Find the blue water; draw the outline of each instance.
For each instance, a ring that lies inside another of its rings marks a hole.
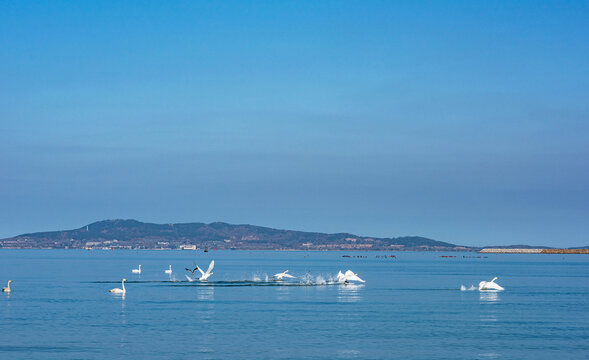
[[[0,282],[13,279],[11,295],[0,293],[0,359],[102,359],[107,358],[146,359],[441,359],[589,359],[589,255],[490,255],[486,258],[462,258],[479,255],[470,253],[395,253],[396,259],[376,258],[384,252],[340,252],[148,251],[16,250],[0,250]],[[217,263],[208,284],[186,282],[184,269],[196,262],[205,269],[212,258]],[[324,284],[340,270],[356,271],[367,282],[359,287]],[[502,292],[459,291],[461,283],[467,286],[495,277],[506,290]],[[265,281],[266,277],[287,269],[298,278],[282,284]],[[107,289],[119,286],[122,277],[128,278],[126,297],[110,294]],[[129,271],[143,264],[143,274],[135,275]],[[174,271],[172,277],[163,273],[170,263]],[[367,258],[343,258],[342,254],[361,255]],[[441,258],[440,255],[453,255],[457,258]]]

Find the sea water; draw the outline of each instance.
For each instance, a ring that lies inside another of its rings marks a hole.
[[[359,252],[195,251],[0,250],[0,286],[12,278],[12,294],[0,293],[0,359],[95,359],[114,358],[137,359],[509,359],[589,359],[589,255],[517,255],[457,253]],[[206,269],[213,258],[216,264],[208,283],[187,282],[184,269],[197,265]],[[332,282],[338,271],[351,269],[367,282],[363,284],[337,285]],[[466,289],[496,277],[505,290],[500,292],[459,291],[462,284]],[[121,278],[128,278],[126,296],[110,294],[107,289],[121,286]],[[281,282],[271,281],[271,275],[287,270],[297,278]],[[139,276],[130,272],[140,264],[143,271]],[[173,271],[171,276],[163,273],[171,263]]]

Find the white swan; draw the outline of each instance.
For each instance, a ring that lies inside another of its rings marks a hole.
[[[7,287],[4,287],[2,290],[2,292],[5,292],[10,293],[11,291],[10,284],[12,281],[13,280],[8,280]]]
[[[164,272],[167,274],[172,274],[171,264],[170,266],[169,264],[169,269],[165,270]]]
[[[296,277],[289,274],[287,274],[289,270],[287,270],[281,273],[278,273],[272,276],[272,278],[276,279],[278,281],[283,281],[284,277],[289,278],[296,278]]]
[[[337,277],[337,282],[348,284],[351,281],[365,282],[365,281],[357,276],[359,275],[355,273],[350,270],[348,270],[344,273],[340,272],[339,270]]]
[[[504,290],[504,288],[494,282],[494,281],[498,279],[498,277],[496,277],[489,281],[490,282],[485,281],[481,281],[479,284],[479,291],[494,290]]]
[[[126,280],[124,277],[122,280],[122,289],[120,288],[114,288],[109,290],[109,292],[116,294],[125,294],[126,292],[125,286],[124,283]]]
[[[138,269],[132,269],[132,273],[137,274],[141,274],[142,270],[141,272],[141,266],[142,266],[140,263]]]
[[[201,277],[198,279],[201,281],[207,281],[207,279],[215,273],[211,272],[214,267],[214,260],[212,260],[206,272],[203,272],[203,271],[199,266],[198,269],[201,274]]]

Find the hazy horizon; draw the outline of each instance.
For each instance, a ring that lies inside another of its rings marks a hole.
[[[281,2],[174,2],[140,1],[80,3],[43,1],[0,3],[0,188],[0,239],[32,232],[71,229],[103,219],[124,218],[156,223],[219,221],[304,231],[343,232],[380,237],[414,235],[470,246],[521,244],[567,247],[589,246],[589,100],[589,3],[581,1],[457,2],[313,1]]]

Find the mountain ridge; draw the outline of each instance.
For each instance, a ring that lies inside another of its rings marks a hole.
[[[213,222],[208,224],[200,222],[165,224],[146,223],[131,219],[112,219],[93,222],[78,229],[27,233],[0,240],[0,248],[101,248],[124,249],[174,249],[190,247],[203,248],[255,250],[384,250],[407,251],[476,251],[480,248],[452,244],[419,236],[406,236],[387,238],[361,236],[349,233],[332,233],[310,232],[280,229],[246,224],[235,225],[223,222]]]

